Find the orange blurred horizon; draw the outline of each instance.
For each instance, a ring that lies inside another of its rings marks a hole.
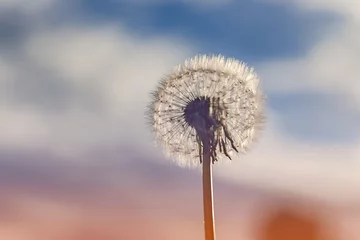
[[[138,160],[117,162],[80,163],[42,164],[29,162],[21,164],[2,163],[3,167],[0,176],[0,239],[19,240],[58,240],[112,240],[127,239],[132,240],[149,239],[203,239],[201,179],[200,172],[183,169],[170,165],[161,165],[130,157]],[[217,239],[273,240],[271,231],[267,229],[273,217],[278,222],[273,234],[289,234],[290,228],[308,229],[310,238],[298,240],[326,240],[331,238],[319,238],[317,231],[332,236],[331,240],[356,240],[360,235],[356,230],[356,225],[360,219],[360,213],[342,207],[324,204],[296,196],[288,196],[275,191],[258,189],[250,186],[246,187],[223,181],[214,177],[215,216]],[[344,217],[352,221],[343,223]],[[258,239],[267,234],[267,238]]]

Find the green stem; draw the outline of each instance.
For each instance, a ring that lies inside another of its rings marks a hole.
[[[203,141],[203,174],[202,172],[203,178],[203,197],[204,217],[205,239],[206,240],[215,240],[214,214],[213,200],[213,196],[212,171],[212,165],[210,157],[210,145],[209,141]]]

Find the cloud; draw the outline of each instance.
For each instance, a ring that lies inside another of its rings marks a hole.
[[[56,0],[39,0],[28,2],[30,1],[22,0],[3,0],[1,1],[0,2],[0,12],[13,11],[19,11],[23,13],[24,14],[31,14],[31,15],[40,13],[53,7],[58,1]]]
[[[340,1],[336,0],[328,1],[294,1],[293,2],[309,11],[314,8],[335,13],[340,14],[343,20],[327,31],[326,37],[316,43],[305,56],[294,59],[280,59],[276,61],[268,62],[264,63],[260,68],[263,75],[271,79],[267,87],[270,91],[277,92],[283,91],[288,92],[300,91],[305,90],[309,91],[313,90],[318,91],[334,92],[347,94],[351,98],[357,99],[356,108],[360,104],[359,93],[360,86],[357,80],[360,76],[360,72],[357,65],[360,59],[360,48],[358,43],[360,40],[360,19],[356,17],[360,16],[360,9],[354,1]]]
[[[343,1],[341,0],[304,0],[306,1],[298,0],[292,0],[291,2],[296,4],[300,7],[306,10],[319,10],[317,9],[330,11],[342,14],[344,17],[350,21],[358,21],[360,20],[359,15],[360,3],[356,1],[348,0]],[[282,2],[289,3],[289,1],[277,0],[278,2]]]
[[[187,49],[179,42],[161,37],[157,38],[142,39],[132,36],[118,26],[104,26],[98,27],[76,26],[72,25],[34,31],[23,43],[15,53],[3,55],[0,60],[2,95],[6,96],[0,103],[3,107],[1,111],[2,126],[6,134],[2,135],[0,142],[9,145],[15,144],[44,147],[80,149],[90,147],[92,144],[121,141],[127,142],[137,139],[139,132],[145,132],[140,126],[145,126],[144,113],[151,89],[166,71],[186,55]],[[137,127],[131,130],[136,122]]]
[[[359,58],[360,49],[357,43],[360,39],[359,26],[351,24],[346,24],[340,30],[336,30],[323,41],[319,43],[303,58],[291,60],[287,59],[266,63],[264,67],[260,67],[263,75],[271,78],[271,82],[266,87],[271,91],[277,92],[284,91],[290,92],[305,90],[318,90],[332,92],[341,92],[345,93],[359,101],[359,84],[357,80],[360,75],[357,65]]]
[[[254,145],[253,149],[246,155],[235,158],[231,165],[222,165],[216,166],[215,171],[219,177],[243,184],[248,183],[261,188],[277,189],[286,193],[290,196],[294,194],[307,198],[311,198],[323,202],[345,206],[357,205],[360,199],[359,185],[360,179],[358,172],[360,168],[359,156],[360,154],[359,148],[360,142],[356,141],[351,143],[337,143],[301,141],[287,134],[283,134],[279,125],[281,115],[276,115],[269,113],[266,129],[260,138],[259,143]]]

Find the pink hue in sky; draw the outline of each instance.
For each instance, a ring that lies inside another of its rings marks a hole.
[[[113,156],[113,161],[109,161],[109,156],[103,161],[83,163],[46,163],[46,159],[42,160],[37,159],[30,162],[35,167],[29,167],[30,163],[16,164],[16,162],[8,162],[2,165],[0,188],[0,236],[13,240],[51,239],[70,240],[130,239],[134,240],[199,239],[203,238],[201,186],[200,172],[181,169],[172,165],[162,165],[146,162],[141,154],[132,151],[132,155],[121,155],[125,159],[120,163],[115,161],[119,156]],[[359,229],[356,225],[360,219],[359,209],[349,209],[344,206],[328,205],[298,196],[247,186],[234,185],[215,178],[215,202],[216,230],[218,239],[242,239],[255,240],[268,218],[276,214],[278,209],[290,209],[296,217],[307,216],[317,222],[322,229],[332,236],[338,235],[343,238],[334,239],[358,240],[360,236]]]

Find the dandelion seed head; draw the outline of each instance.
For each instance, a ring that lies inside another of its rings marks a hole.
[[[244,63],[232,58],[226,60],[222,55],[214,56],[200,55],[186,60],[183,64],[177,66],[161,80],[158,87],[152,94],[153,99],[148,108],[148,115],[152,129],[155,134],[156,141],[163,149],[166,155],[181,166],[195,167],[199,165],[199,131],[211,131],[214,137],[224,141],[224,146],[230,146],[230,139],[233,147],[226,148],[228,155],[219,152],[223,147],[221,145],[216,150],[216,161],[229,161],[229,157],[237,151],[244,153],[255,138],[257,132],[264,122],[263,111],[263,96],[259,84],[259,80],[255,72]]]

